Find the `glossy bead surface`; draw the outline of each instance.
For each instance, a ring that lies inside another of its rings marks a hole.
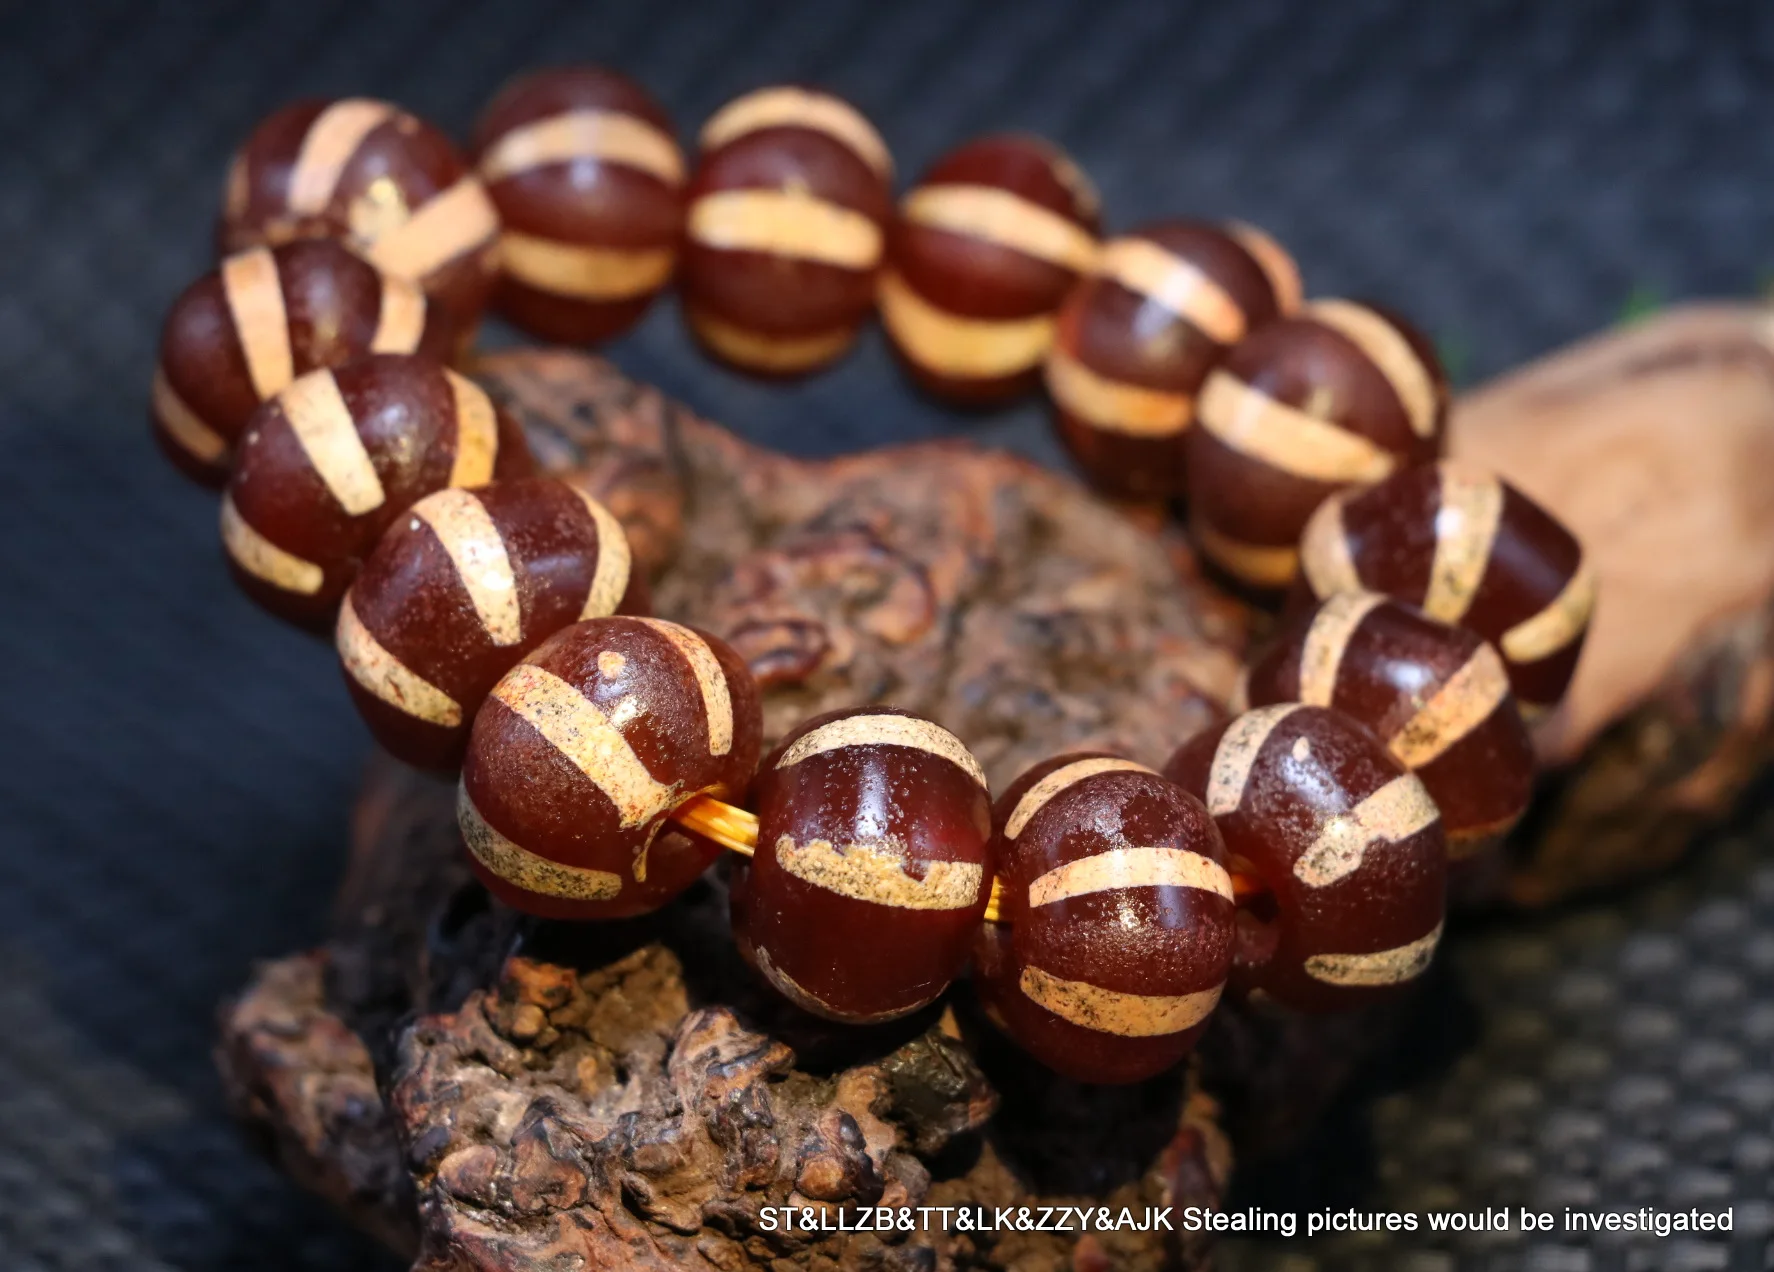
[[[1460,861],[1494,844],[1517,822],[1531,798],[1535,769],[1533,746],[1510,691],[1507,673],[1494,647],[1473,632],[1441,623],[1402,603],[1374,593],[1337,593],[1287,625],[1271,647],[1251,663],[1244,688],[1249,707],[1293,702],[1339,710],[1369,728],[1404,766],[1418,775],[1439,808],[1451,859]]]
[[[562,481],[539,477],[497,482],[472,490],[450,488],[422,498],[382,536],[345,597],[334,636],[352,698],[379,743],[394,756],[416,766],[450,770],[460,763],[474,714],[497,680],[543,639],[571,623],[617,613],[645,613],[645,583],[633,566],[621,523],[590,495]]]
[[[384,272],[417,282],[449,317],[459,337],[471,332],[487,300],[497,268],[498,217],[490,198],[451,140],[436,127],[389,103],[361,98],[298,101],[263,119],[236,154],[229,172],[218,238],[224,252],[311,237],[341,238]]]
[[[852,1022],[882,1021],[909,1013],[936,998],[961,969],[991,889],[990,808],[985,778],[976,761],[954,735],[925,719],[889,708],[867,707],[829,713],[803,723],[766,759],[752,792],[760,833],[746,883],[746,905],[734,915],[737,937],[750,947],[757,969],[773,987],[800,1007],[829,1019]]]
[[[1418,778],[1404,769],[1368,730],[1340,712],[1295,703],[1254,709],[1187,742],[1167,763],[1164,773],[1201,798],[1219,826],[1232,867],[1259,878],[1269,891],[1239,912],[1231,984],[1243,990],[1258,990],[1294,1008],[1312,1011],[1348,1009],[1395,991],[1427,969],[1442,931],[1448,856],[1436,806]]]
[[[647,92],[628,78],[597,66],[551,68],[523,76],[502,90],[485,111],[474,134],[476,165],[502,221],[498,306],[515,324],[544,339],[580,343],[607,340],[635,323],[671,277],[683,220],[685,166],[669,118]]]
[[[1207,377],[1197,403],[1197,422],[1186,434],[1186,483],[1194,538],[1206,557],[1243,585],[1260,590],[1283,589],[1295,577],[1298,539],[1309,517],[1325,498],[1346,487],[1370,484],[1439,454],[1448,398],[1447,382],[1431,345],[1409,325],[1374,308],[1339,299],[1310,302],[1299,315],[1269,323],[1235,346]]]
[[[870,310],[890,212],[891,159],[878,133],[852,106],[828,94],[794,87],[771,87],[738,98],[716,113],[701,132],[701,159],[687,194],[687,217],[680,281],[691,329],[714,354],[743,369],[763,374],[790,375],[813,369],[842,355]]]
[[[169,458],[191,477],[216,487],[225,482],[235,447],[253,411],[297,376],[375,352],[447,355],[451,333],[413,283],[385,275],[337,242],[305,239],[272,249],[253,248],[224,259],[218,268],[194,282],[174,303],[163,324],[150,408],[154,435]]]
[[[929,392],[961,401],[986,403],[1032,387],[1053,333],[1053,313],[1095,257],[1099,201],[1095,189],[1071,159],[1051,143],[1030,135],[1004,134],[982,137],[962,145],[938,160],[901,202],[890,235],[888,261],[880,282],[879,301],[884,327],[911,375]]]
[[[975,981],[985,1008],[1016,1041],[1050,1068],[1084,1082],[1131,1082],[1154,1075],[1182,1060],[1203,1031],[1227,980],[1234,935],[1234,895],[1219,831],[1199,800],[1150,770],[1115,756],[1092,753],[1057,756],[1026,772],[997,802],[994,846],[1003,882],[1003,915],[1010,939],[1007,951],[996,933],[985,933],[976,947]]]
[[[383,532],[417,500],[445,487],[480,486],[496,477],[526,475],[532,463],[520,431],[501,414],[478,385],[426,357],[386,354],[303,375],[255,411],[241,443],[222,504],[221,529],[230,567],[244,590],[269,611],[301,624],[329,628],[342,597]]]
[[[1330,500],[1314,515],[1302,539],[1301,588],[1319,599],[1340,591],[1366,589],[1397,597],[1441,621],[1471,629],[1499,648],[1521,707],[1530,714],[1556,706],[1573,676],[1597,597],[1595,576],[1577,539],[1538,503],[1494,475],[1451,460],[1404,471],[1379,485]]]
[[[1210,371],[1227,349],[1270,320],[1296,311],[1300,302],[1300,278],[1291,257],[1269,237],[1253,227],[1176,220],[1156,223],[1104,243],[1089,277],[1071,291],[1059,313],[1054,342],[1045,361],[1044,374],[1062,440],[1096,485],[1113,493],[1135,498],[1170,498],[1184,494],[1185,433],[1195,420],[1197,397]]]
[[[546,640],[498,682],[474,719],[459,792],[459,823],[477,876],[497,897],[526,912],[556,918],[618,918],[658,909],[695,881],[721,850],[708,841],[665,828],[673,809],[698,793],[736,799],[751,778],[761,746],[762,717],[757,688],[743,661],[725,642],[697,629],[651,618],[609,617],[573,624]]]

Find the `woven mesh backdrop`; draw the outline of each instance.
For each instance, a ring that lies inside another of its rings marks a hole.
[[[1239,215],[1291,245],[1314,292],[1371,295],[1417,316],[1467,383],[1664,298],[1755,292],[1772,262],[1774,208],[1762,179],[1774,120],[1774,13],[1762,6],[1340,3],[1189,5],[1137,0],[774,4],[549,2],[185,5],[0,3],[0,431],[5,613],[0,650],[6,740],[0,802],[0,1268],[367,1269],[394,1265],[252,1156],[223,1117],[207,1054],[214,1006],[253,961],[313,942],[340,867],[347,803],[366,747],[323,646],[279,627],[230,592],[217,561],[212,502],[178,482],[151,452],[143,418],[160,311],[206,261],[225,157],[259,115],[298,93],[393,97],[460,134],[494,87],[518,68],[578,58],[619,66],[652,87],[687,132],[729,95],[774,79],[818,81],[852,98],[878,122],[907,173],[972,132],[1017,125],[1063,142],[1102,185],[1112,229],[1162,214]],[[1239,1201],[1289,1205],[1738,1204],[1731,1244],[1565,1247],[1312,1247],[1326,1261],[1553,1268],[1768,1268],[1774,1150],[1774,871],[1754,854],[1773,832],[1750,827],[1663,885],[1551,919],[1500,921],[1454,941],[1441,1023],[1331,1119],[1309,1156],[1242,1181]],[[970,420],[916,399],[872,336],[843,367],[801,386],[760,388],[694,355],[667,304],[611,352],[619,364],[756,440],[811,455],[942,433],[966,433],[1058,461],[1036,404]],[[1278,1251],[1255,1243],[1228,1251],[1229,1265],[1268,1267]]]

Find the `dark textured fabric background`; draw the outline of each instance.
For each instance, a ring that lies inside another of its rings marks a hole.
[[[1111,230],[1162,214],[1235,215],[1266,226],[1295,250],[1312,292],[1369,295],[1408,311],[1435,335],[1462,381],[1493,373],[1659,299],[1755,292],[1774,260],[1769,138],[1774,136],[1774,13],[1763,5],[1304,3],[1187,4],[1134,0],[776,4],[554,2],[428,5],[341,0],[237,6],[0,2],[0,993],[0,1269],[359,1269],[390,1263],[249,1154],[223,1117],[207,1055],[214,1005],[260,959],[314,942],[340,865],[347,803],[366,746],[324,646],[280,628],[230,592],[218,563],[213,500],[178,481],[149,449],[143,412],[161,310],[206,264],[225,157],[258,117],[295,94],[371,94],[395,99],[459,133],[507,74],[547,61],[602,60],[639,78],[664,100],[686,135],[730,95],[775,79],[813,80],[845,94],[873,116],[909,175],[949,145],[985,128],[1027,127],[1065,144],[1102,185]],[[1435,1050],[1399,1066],[1392,1094],[1344,1109],[1317,1155],[1245,1182],[1258,1200],[1474,1205],[1556,1194],[1567,1204],[1738,1202],[1739,1234],[1728,1247],[1670,1243],[1474,1253],[1495,1266],[1767,1268],[1774,1156],[1774,958],[1774,871],[1730,843],[1662,889],[1539,923],[1512,921],[1456,942]],[[914,398],[873,337],[840,369],[790,389],[741,382],[694,355],[666,304],[612,356],[755,440],[810,454],[957,431],[1053,456],[1037,404],[970,421]]]

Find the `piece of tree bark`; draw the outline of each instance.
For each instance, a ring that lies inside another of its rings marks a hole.
[[[1682,307],[1554,354],[1460,400],[1449,437],[1453,455],[1494,468],[1559,515],[1579,536],[1599,572],[1599,600],[1593,626],[1565,705],[1537,731],[1543,759],[1554,769],[1532,818],[1508,892],[1517,902],[1540,903],[1661,867],[1680,855],[1704,828],[1727,814],[1769,755],[1774,674],[1774,312],[1749,304]]]

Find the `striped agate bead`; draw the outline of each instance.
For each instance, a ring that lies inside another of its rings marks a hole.
[[[1202,1033],[1227,981],[1234,936],[1234,896],[1219,830],[1199,800],[1151,770],[1111,754],[1079,753],[1049,759],[1026,772],[996,803],[994,848],[1003,882],[1003,924],[986,924],[976,945],[975,982],[983,1008],[1024,1048],[1056,1072],[1086,1082],[1131,1082],[1157,1074],[1185,1057]]]
[[[1442,623],[1396,600],[1369,592],[1340,592],[1288,623],[1270,648],[1250,664],[1245,683],[1245,706],[1266,706],[1289,702],[1336,709],[1369,727],[1400,763],[1419,777],[1439,808],[1451,860],[1468,858],[1497,843],[1521,817],[1532,794],[1535,769],[1534,749],[1510,689],[1507,671],[1494,647],[1471,631]]]
[[[221,533],[231,571],[248,595],[272,613],[309,627],[331,628],[339,602],[384,531],[422,497],[447,487],[470,487],[530,472],[532,462],[520,430],[497,410],[480,386],[427,357],[382,354],[301,376],[255,411],[242,438],[221,507]]]
[[[1092,184],[1066,154],[1043,138],[1004,133],[975,139],[941,157],[901,202],[890,234],[887,263],[880,281],[878,303],[887,334],[914,380],[932,394],[959,401],[984,404],[1032,388],[1053,335],[1055,310],[1095,257],[1100,200]]]
[[[1442,622],[1469,628],[1493,644],[1502,655],[1516,697],[1530,718],[1557,705],[1573,677],[1596,601],[1596,577],[1580,542],[1555,516],[1495,474],[1447,460],[1404,471],[1374,487],[1330,499],[1314,514],[1302,538],[1301,590],[1319,599],[1341,591],[1366,589],[1392,595]]]
[[[1059,313],[1054,341],[1043,368],[1060,436],[1093,483],[1114,494],[1136,498],[1171,498],[1184,494],[1185,433],[1195,420],[1197,397],[1206,378],[1227,349],[1270,320],[1298,310],[1302,288],[1293,258],[1262,231],[1243,225],[1174,220],[1152,224],[1103,244],[1089,277],[1070,293]]]
[[[671,278],[684,216],[685,165],[669,118],[649,94],[630,79],[600,67],[576,66],[537,71],[511,82],[489,105],[476,128],[473,156],[502,222],[498,308],[518,326],[548,340],[578,343],[605,341],[635,324]]]
[[[272,248],[256,247],[230,256],[180,294],[163,323],[151,400],[151,419],[155,438],[173,463],[196,480],[215,487],[225,483],[235,447],[253,410],[300,375],[372,353],[421,353],[441,357],[449,353],[450,331],[414,284],[383,273],[341,245],[329,240],[303,240]]]
[[[1236,345],[1207,377],[1196,403],[1197,423],[1186,435],[1186,486],[1195,541],[1206,557],[1237,582],[1258,591],[1286,588],[1297,571],[1299,536],[1321,501],[1344,488],[1371,484],[1439,454],[1448,400],[1447,382],[1429,342],[1405,322],[1376,308],[1343,300],[1309,302],[1299,315],[1267,324]]]
[[[605,617],[573,624],[552,635],[500,679],[474,718],[459,789],[458,818],[473,870],[492,893],[518,910],[555,919],[619,918],[655,910],[691,885],[722,850],[711,842],[666,828],[669,813],[698,793],[736,799],[752,776],[760,750],[762,722],[758,689],[743,661],[724,641],[698,629],[647,617]]]
[[[679,277],[691,330],[713,354],[742,369],[765,375],[795,375],[830,362],[846,352],[872,306],[890,211],[891,157],[879,134],[853,106],[824,92],[780,85],[741,96],[718,111],[700,133],[700,160],[687,192],[686,226]]]
[[[1239,910],[1230,981],[1236,990],[1261,992],[1298,1010],[1325,1011],[1351,1008],[1395,992],[1427,969],[1443,929],[1447,875],[1447,850],[1437,807],[1419,779],[1404,768],[1366,728],[1340,712],[1296,703],[1257,708],[1207,731],[1180,747],[1165,766],[1165,774],[1201,798],[1219,826],[1232,868],[1259,878],[1268,891]]]
[[[296,101],[263,119],[233,158],[227,179],[218,237],[224,252],[312,237],[340,238],[386,273],[417,282],[448,316],[459,340],[470,336],[489,295],[497,270],[499,220],[486,190],[449,137],[433,125],[389,103],[365,98]]]
[[[346,594],[335,631],[336,648],[351,696],[376,739],[391,755],[419,767],[452,770],[460,764],[474,714],[496,682],[543,639],[571,623],[618,613],[646,613],[645,577],[633,567],[626,536],[618,520],[590,494],[561,480],[536,477],[497,481],[473,490],[450,488],[424,497],[383,535]]]
[[[907,1014],[937,998],[960,971],[987,901],[993,875],[989,854],[990,804],[985,775],[961,741],[935,723],[885,706],[831,712],[800,724],[767,758],[752,789],[760,836],[744,882],[745,905],[733,914],[736,935],[767,982],[797,1006],[828,1019],[857,1023],[887,1020]]]

